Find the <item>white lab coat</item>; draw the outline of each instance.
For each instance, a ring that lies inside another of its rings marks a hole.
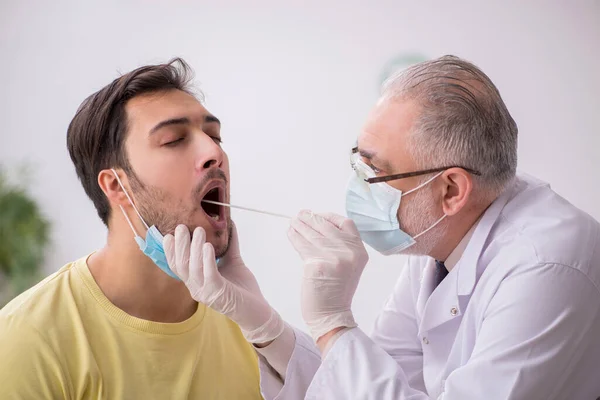
[[[495,201],[482,216],[461,258],[441,284],[435,289],[433,281],[434,261],[426,257],[410,257],[386,305],[377,320],[371,338],[357,328],[348,331],[337,340],[322,362],[319,353],[308,336],[298,331],[283,386],[264,359],[260,357],[261,383],[265,399],[418,399],[471,400],[544,399],[594,400],[600,396],[600,224],[553,192],[548,185],[529,176],[519,175],[513,186]]]

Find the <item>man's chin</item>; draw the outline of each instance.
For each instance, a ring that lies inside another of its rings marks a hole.
[[[226,255],[229,248],[229,244],[231,243],[232,227],[231,221],[228,225],[227,230],[219,232],[215,235],[217,239],[213,242],[212,242],[215,249],[215,254],[218,259]]]
[[[213,247],[215,252],[215,257],[220,258],[225,255],[228,249],[229,245],[227,236],[223,235],[224,236],[217,236],[213,237],[209,236],[207,238],[207,242],[211,243]]]
[[[218,259],[224,257],[228,250],[228,244],[224,244],[226,245],[221,245],[219,248],[215,247],[215,257]]]

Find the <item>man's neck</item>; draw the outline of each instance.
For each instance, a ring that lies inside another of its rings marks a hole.
[[[191,317],[197,309],[197,304],[191,297],[184,283],[171,278],[156,266],[153,261],[143,254],[132,237],[119,237],[109,234],[107,245],[88,259],[88,266],[92,275],[100,288],[108,299],[116,306],[132,316],[146,320],[158,322],[171,323],[181,322]]]

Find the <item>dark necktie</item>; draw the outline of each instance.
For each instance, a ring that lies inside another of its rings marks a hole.
[[[446,268],[444,263],[436,260],[435,263],[436,263],[435,280],[435,287],[437,287],[448,274],[448,270]]]

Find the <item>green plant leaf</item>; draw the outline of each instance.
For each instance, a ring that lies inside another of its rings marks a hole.
[[[5,169],[0,166],[0,271],[10,282],[10,286],[17,295],[39,280],[40,276],[39,272],[43,262],[45,251],[50,241],[50,223],[42,214],[37,202],[19,185],[11,184]],[[22,174],[27,169],[20,169]],[[29,170],[26,175],[31,175]]]

